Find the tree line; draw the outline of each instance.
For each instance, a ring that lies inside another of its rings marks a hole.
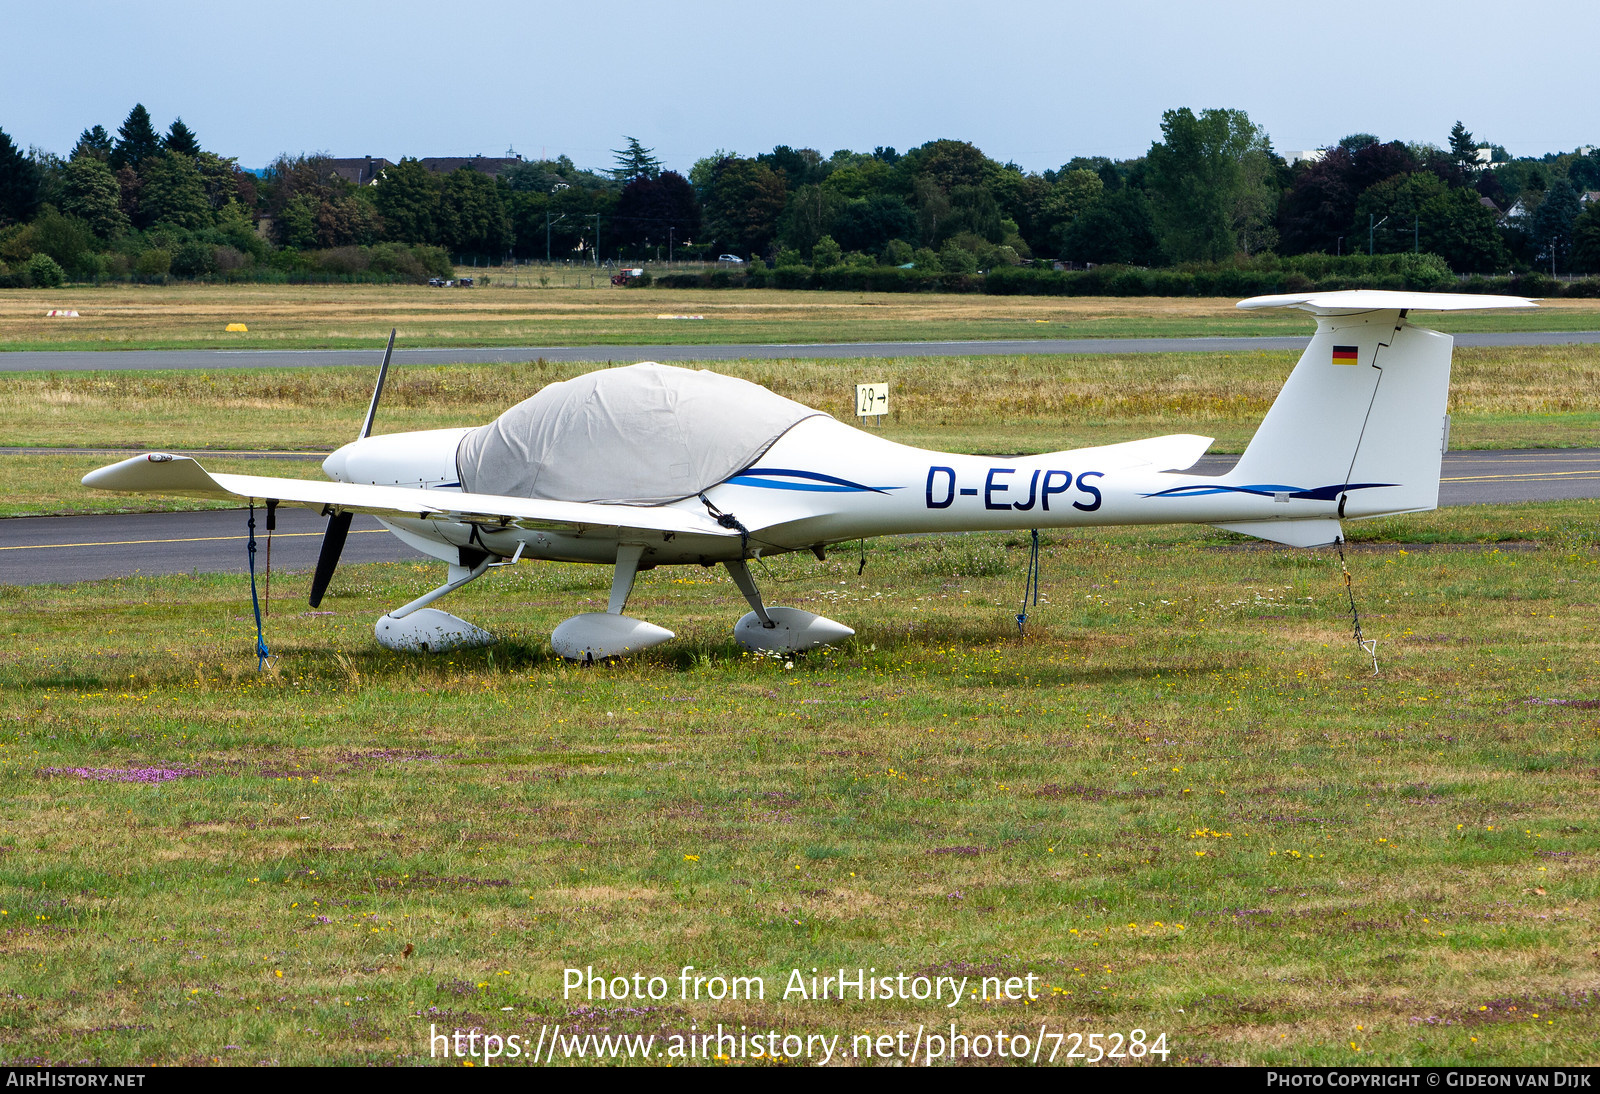
[[[608,170],[579,169],[568,157],[511,163],[492,175],[470,163],[442,174],[407,156],[383,169],[373,185],[355,185],[324,155],[283,155],[259,175],[210,150],[179,117],[161,135],[144,106],[136,104],[114,136],[98,125],[84,131],[66,158],[33,147],[24,153],[0,130],[0,285],[74,280],[325,276],[413,281],[448,275],[453,262],[704,260],[734,254],[759,269],[821,272],[830,270],[911,269],[926,277],[1037,267],[1111,266],[1152,269],[1261,264],[1302,256],[1432,255],[1455,274],[1600,273],[1600,200],[1600,158],[1593,149],[1518,158],[1478,141],[1459,121],[1442,147],[1356,134],[1291,165],[1244,111],[1173,109],[1163,115],[1160,138],[1139,158],[1080,157],[1037,174],[992,159],[968,141],[936,140],[902,153],[891,147],[831,153],[782,145],[751,157],[720,151],[699,159],[686,176],[664,169],[649,147],[629,136]]]

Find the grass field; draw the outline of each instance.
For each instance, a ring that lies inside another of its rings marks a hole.
[[[0,588],[0,1056],[8,1063],[387,1063],[426,1060],[432,1028],[519,1036],[653,1033],[659,1040],[724,1027],[842,1037],[931,1031],[1164,1036],[1168,1063],[1597,1063],[1600,866],[1600,574],[1593,502],[1458,510],[1351,527],[1374,539],[1460,541],[1457,546],[1356,546],[1348,565],[1381,672],[1355,646],[1339,560],[1330,552],[1245,548],[1193,528],[1090,532],[1046,539],[1043,598],[1019,641],[1022,540],[986,535],[882,542],[858,559],[778,559],[761,578],[770,595],[857,627],[843,646],[789,659],[746,656],[728,637],[744,603],[720,571],[660,569],[641,576],[630,611],[678,631],[678,639],[628,663],[584,670],[553,661],[544,638],[557,620],[605,601],[605,570],[527,563],[458,592],[446,606],[504,636],[496,648],[429,658],[396,656],[373,645],[372,618],[437,581],[428,565],[341,568],[323,614],[302,612],[305,577],[279,576],[267,631],[275,662],[257,675],[247,586],[238,578],[125,579],[65,587]],[[971,977],[962,1003],[783,1000],[793,968]],[[563,969],[664,977],[661,1001],[563,999]],[[680,967],[704,976],[763,976],[765,1001],[680,999]],[[1039,999],[982,998],[982,978],[1033,975]]]
[[[857,380],[889,380],[892,412],[881,434],[904,443],[943,450],[1005,454],[1059,450],[1175,432],[1200,432],[1217,437],[1214,452],[1241,452],[1297,359],[1292,352],[1211,353],[713,362],[716,370],[752,380],[849,422]],[[330,451],[356,434],[370,397],[373,368],[11,374],[0,388],[0,447],[97,448],[133,452],[155,449],[200,453],[207,449]],[[1451,400],[1453,448],[1527,448],[1593,445],[1600,434],[1600,354],[1590,345],[1457,350]],[[392,373],[378,420],[378,432],[484,423],[545,384],[598,366],[542,362],[514,365],[408,367]],[[0,455],[0,475],[9,487],[0,501],[0,516],[151,509],[204,503],[90,494],[77,484],[84,473],[117,457],[99,454]],[[319,478],[315,461],[276,463],[205,457],[212,470]]]
[[[55,290],[0,290],[0,349],[380,348],[393,326],[403,346],[779,343],[1092,337],[1307,334],[1313,325],[1299,312],[1243,313],[1232,299],[1003,297],[957,294],[886,294],[744,290],[704,291],[513,287],[496,283],[468,290],[401,286],[76,286]],[[1600,300],[1554,300],[1531,312],[1430,316],[1430,324],[1442,330],[1600,330]],[[47,309],[79,310],[79,319],[45,318]],[[225,333],[231,322],[246,323],[248,333]],[[702,315],[696,322],[659,318],[682,314]]]
[[[527,562],[467,587],[442,605],[502,636],[494,648],[434,657],[399,656],[375,646],[372,620],[439,583],[438,565],[342,566],[320,613],[303,611],[308,575],[277,574],[265,633],[275,659],[258,674],[248,584],[222,576],[0,588],[0,1061],[7,1063],[426,1063],[433,1030],[523,1038],[655,1035],[655,1054],[711,1029],[839,1038],[836,1063],[897,1063],[917,1031],[1028,1038],[1060,1062],[1091,1033],[1168,1051],[1115,1063],[1600,1064],[1600,502],[1461,508],[1349,525],[1352,587],[1380,672],[1357,646],[1338,555],[1255,546],[1204,528],[1097,530],[1046,536],[1041,601],[1016,628],[1026,554],[1023,536],[924,537],[872,543],[865,557],[773,559],[757,576],[769,599],[826,614],[858,630],[841,646],[787,659],[747,655],[729,637],[745,603],[721,570],[663,569],[641,574],[629,611],[679,635],[635,660],[582,670],[553,658],[546,637],[561,618],[605,604],[608,570]],[[969,451],[1038,451],[1175,431],[1206,431],[1237,452],[1294,364],[1292,353],[717,364],[847,419],[852,385],[868,369],[893,384],[892,439]],[[326,450],[354,435],[371,389],[371,369],[11,375],[0,388],[0,446]],[[1600,379],[1592,349],[1458,350],[1452,404],[1455,448],[1593,444]],[[578,365],[399,369],[379,418],[380,431],[480,422]],[[8,512],[130,508],[135,498],[87,498],[75,479],[113,456],[0,456]],[[793,970],[968,978],[962,1002],[783,999]],[[338,289],[353,313],[281,337],[367,341],[388,293],[444,308],[469,296]],[[217,313],[175,318],[194,292],[104,336],[203,345]],[[661,976],[662,999],[563,997],[564,969],[592,967],[600,976]],[[764,1000],[681,998],[681,967],[707,977],[761,977]],[[1017,323],[1013,300],[950,298],[979,310],[953,317],[892,315],[886,325]],[[317,462],[217,456],[214,469],[316,477]],[[549,296],[576,330],[604,323],[553,290],[508,290],[469,302]],[[461,340],[510,326],[503,316],[419,318]],[[1195,334],[1231,311],[1171,315],[1111,319]],[[675,297],[662,311],[760,302],[761,293]],[[838,320],[776,313],[747,321],[789,333]],[[34,294],[0,294],[0,344],[19,345],[9,312]],[[1032,977],[1037,999],[1004,998],[1006,979]],[[847,294],[795,294],[796,303],[848,305]]]

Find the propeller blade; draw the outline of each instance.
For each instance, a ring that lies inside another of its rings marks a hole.
[[[338,563],[353,517],[353,512],[343,511],[331,515],[321,547],[310,591],[309,606],[315,609],[320,605]]]
[[[365,439],[371,434],[379,401],[392,355],[396,334],[396,330],[392,328],[387,347],[363,426],[357,439]]]

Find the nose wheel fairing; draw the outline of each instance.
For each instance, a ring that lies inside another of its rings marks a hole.
[[[405,652],[438,652],[487,646],[497,641],[496,636],[468,622],[439,609],[423,608],[399,618],[386,614],[377,621],[375,628],[376,640],[387,649]]]

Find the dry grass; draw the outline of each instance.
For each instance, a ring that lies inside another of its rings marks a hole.
[[[379,346],[394,326],[403,345],[536,345],[767,342],[1283,334],[1309,333],[1310,323],[1302,313],[1240,313],[1231,299],[1006,297],[964,294],[886,294],[760,290],[695,290],[511,287],[507,273],[491,272],[492,284],[468,290],[401,286],[74,286],[56,290],[0,290],[0,345],[9,348],[283,348]],[[1563,330],[1600,328],[1600,301],[1560,299],[1532,313],[1445,315],[1431,321],[1443,330]],[[82,318],[67,320],[44,318],[48,308],[76,308]],[[703,314],[704,321],[661,321],[662,314]],[[246,322],[249,333],[225,334],[229,322]]]
[[[750,380],[848,421],[853,413],[853,385],[860,380],[888,380],[893,412],[884,427],[890,437],[935,437],[945,430],[980,429],[992,436],[992,451],[1018,450],[1013,431],[1046,429],[1060,437],[1051,448],[1086,444],[1083,431],[1122,427],[1138,431],[1191,428],[1217,431],[1225,450],[1244,442],[1271,404],[1297,358],[1290,352],[717,361],[700,365]],[[362,368],[14,374],[0,390],[0,446],[153,446],[330,450],[357,430],[369,396],[374,370]],[[1600,350],[1582,345],[1458,350],[1450,405],[1459,429],[1470,431],[1475,418],[1547,416],[1557,428],[1561,416],[1600,413]],[[404,367],[391,374],[379,420],[380,432],[482,423],[547,384],[603,366],[552,362],[516,364]],[[1529,446],[1557,443],[1529,436]]]

